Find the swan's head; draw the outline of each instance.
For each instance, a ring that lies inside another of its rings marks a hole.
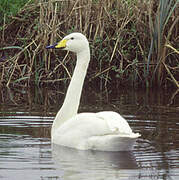
[[[80,51],[88,50],[89,48],[89,44],[87,39],[83,34],[79,33],[75,33],[77,32],[73,33],[72,33],[66,36],[59,42],[54,45],[47,46],[46,48],[48,49],[53,48],[66,50],[71,51],[77,53],[82,52]]]

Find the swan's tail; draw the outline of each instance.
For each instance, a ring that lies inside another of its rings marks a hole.
[[[141,136],[139,133],[131,133],[133,134],[123,135],[115,135],[97,136],[91,137],[88,141],[88,149],[103,151],[132,151],[133,147],[133,146],[135,143],[137,138]]]
[[[132,133],[128,134],[120,135],[122,137],[135,138],[137,138],[141,136],[141,134],[139,133]]]

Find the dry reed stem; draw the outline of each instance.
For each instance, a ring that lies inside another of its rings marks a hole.
[[[170,76],[173,82],[176,86],[178,89],[179,87],[179,82],[175,79],[173,75],[170,71],[166,64],[163,62],[163,64],[165,68]]]
[[[179,54],[179,50],[176,49],[169,44],[166,44],[165,46],[171,49],[176,53]]]
[[[61,60],[59,66],[62,65],[62,66],[65,70],[70,79],[71,79],[72,76],[68,70],[68,69],[64,64],[64,62],[68,55],[68,53],[66,53],[66,55],[61,63]],[[58,67],[58,66],[59,65],[55,66]],[[59,60],[58,59],[58,61],[59,61]]]
[[[16,68],[17,65],[18,67],[18,63],[17,63],[19,58],[21,54],[25,52],[26,49],[27,51],[27,48],[31,46],[34,42],[33,40],[31,43],[22,50],[16,55],[14,57],[7,61],[13,60],[12,61],[14,60],[14,67],[11,73],[7,83],[6,85],[8,88],[11,81],[13,75]]]
[[[174,102],[172,101],[176,98],[175,97],[179,92],[179,88],[177,89],[176,90],[172,95],[170,99],[170,103],[166,104],[169,106]]]

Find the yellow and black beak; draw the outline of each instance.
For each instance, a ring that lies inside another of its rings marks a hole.
[[[64,49],[66,46],[67,40],[65,39],[61,40],[60,42],[53,45],[46,46],[46,49],[55,49],[53,48],[58,49]]]

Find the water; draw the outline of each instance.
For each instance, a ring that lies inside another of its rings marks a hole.
[[[1,89],[0,95],[0,179],[16,180],[34,180],[38,179],[45,180],[49,179],[68,180],[123,180],[127,179],[136,180],[160,179],[179,180],[179,101],[176,92],[163,92],[158,90],[146,92],[144,91],[134,91],[123,89],[118,89],[118,91],[97,92],[92,90],[83,92],[80,108],[80,112],[88,111],[95,112],[103,110],[111,110],[116,111],[125,117],[134,131],[142,134],[135,144],[133,152],[109,152],[87,151],[78,151],[73,149],[51,145],[50,136],[50,128],[55,115],[59,108],[63,100],[64,96],[61,92],[49,89],[13,90]]]

